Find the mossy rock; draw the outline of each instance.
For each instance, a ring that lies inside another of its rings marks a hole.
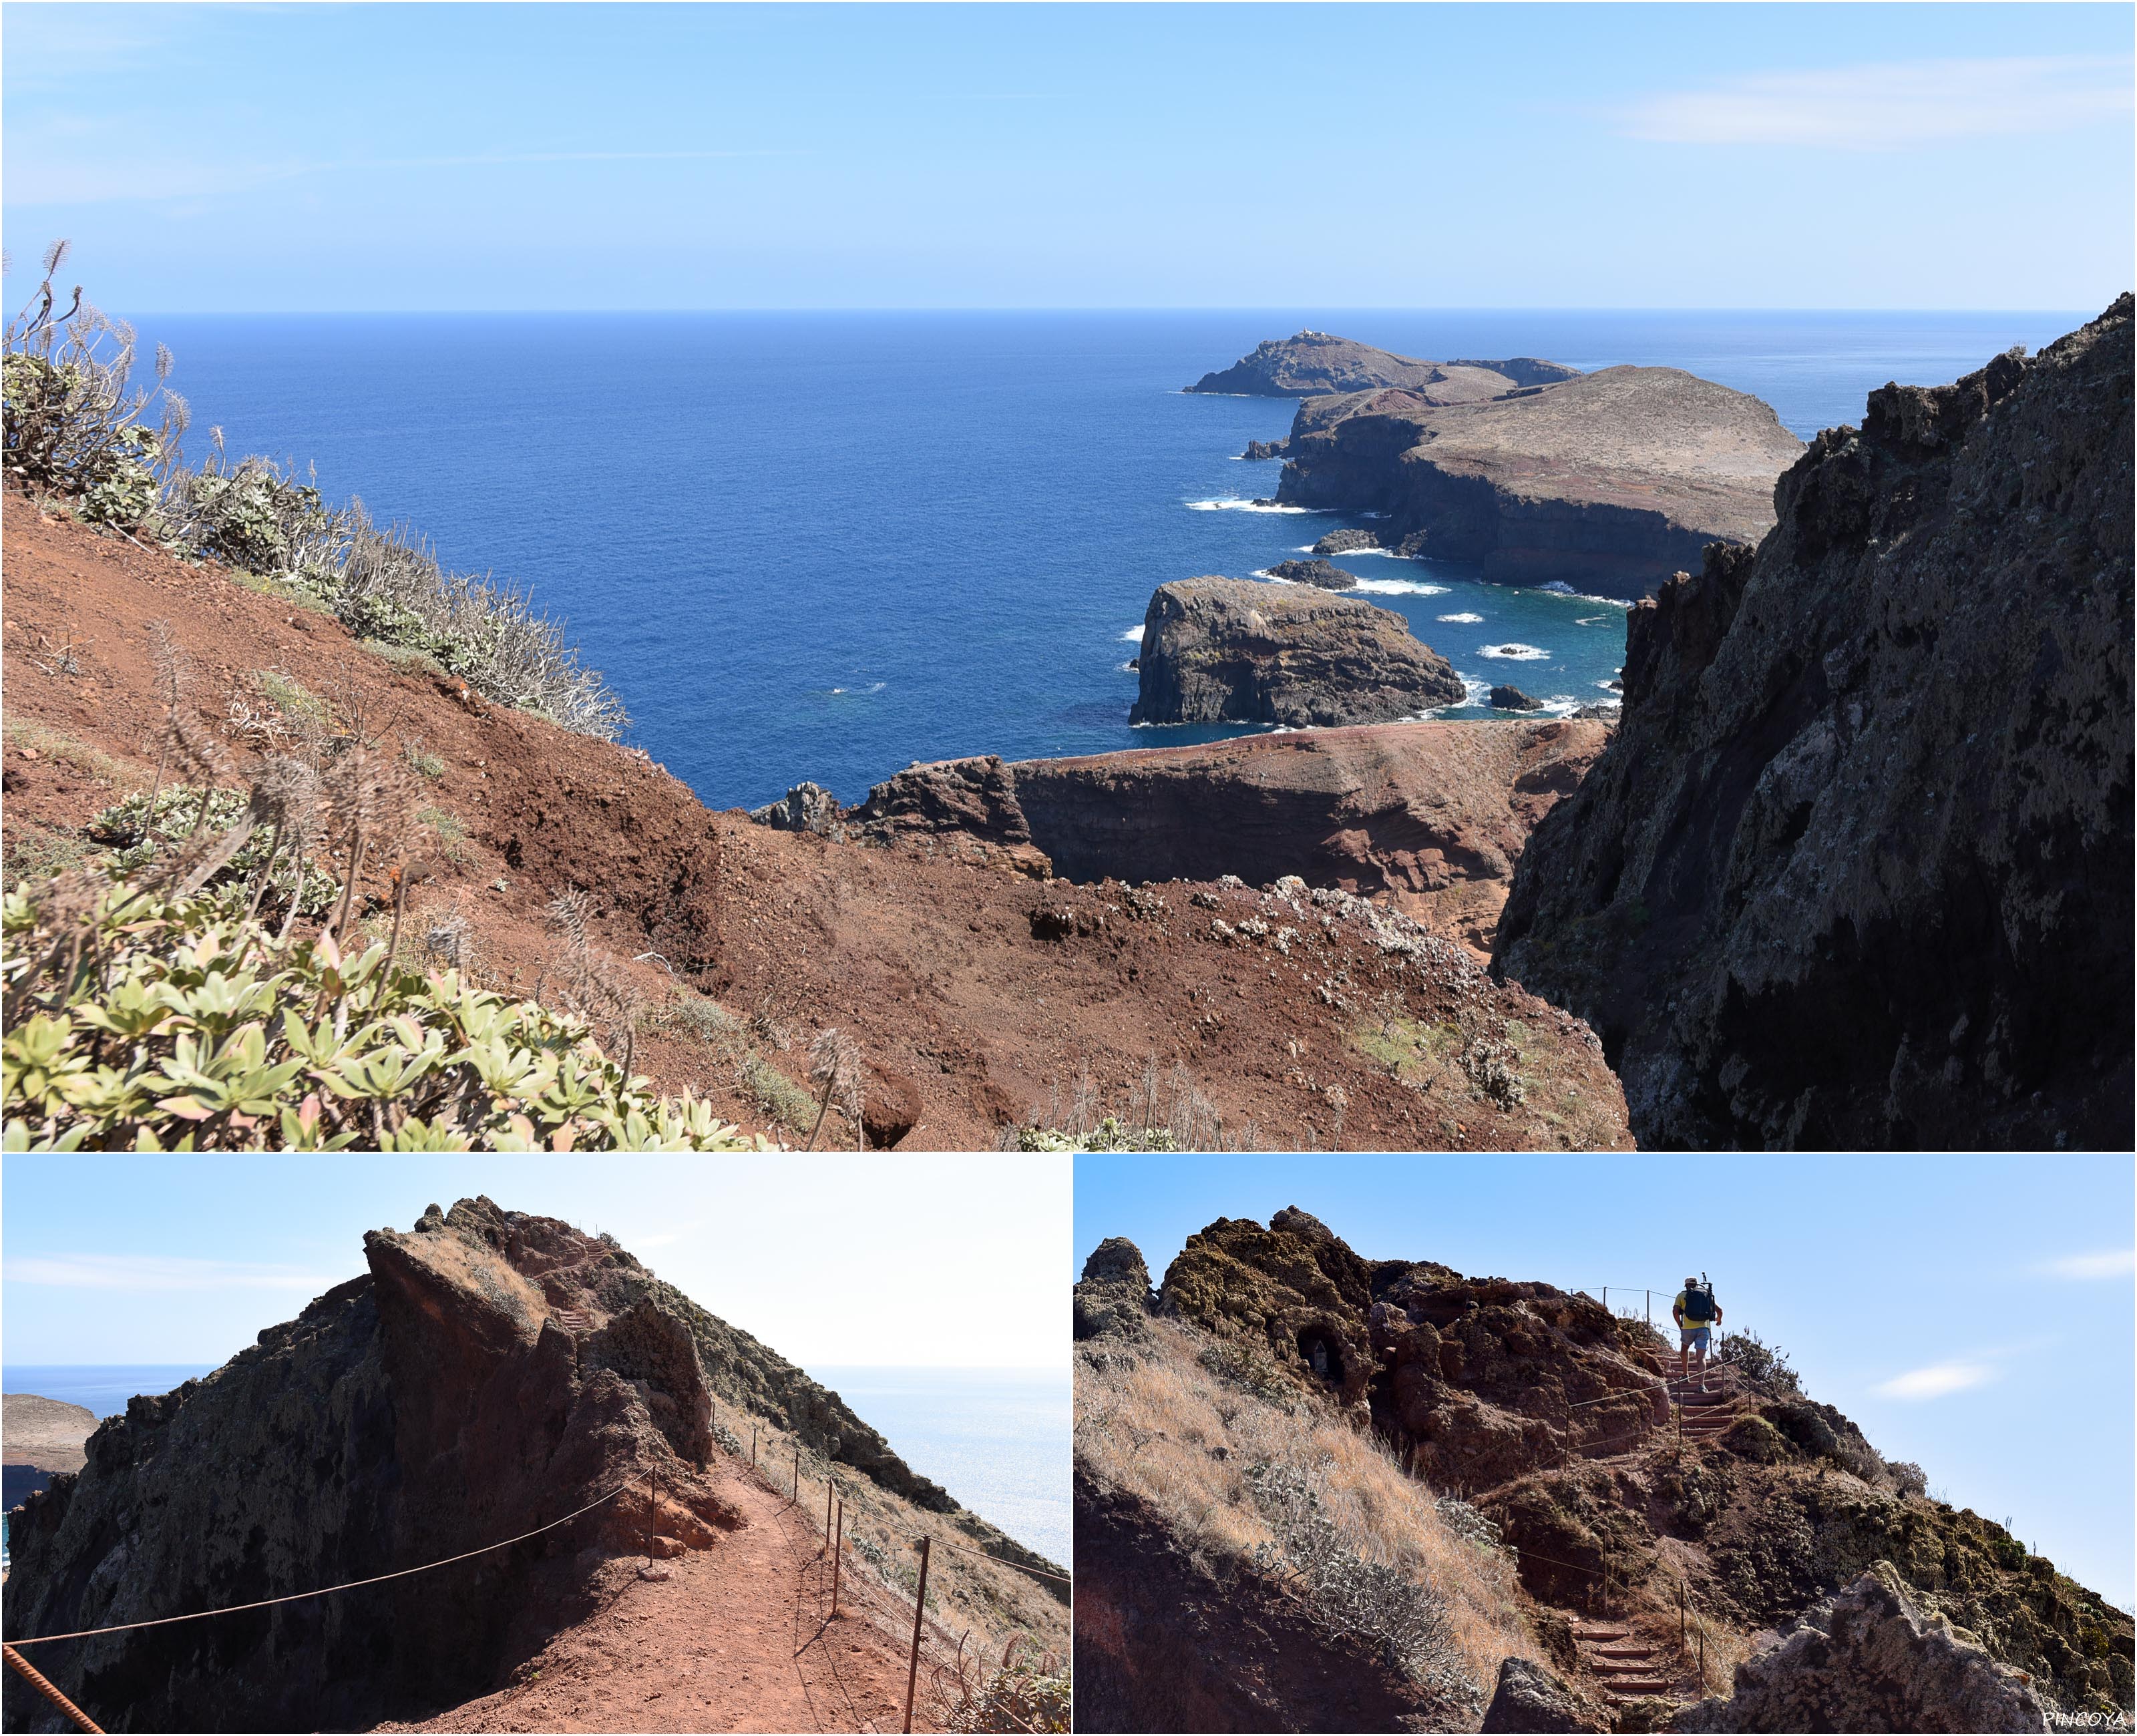
[[[1789,1456],[1789,1445],[1779,1431],[1763,1417],[1750,1414],[1740,1419],[1724,1433],[1721,1445],[1735,1456],[1760,1464],[1772,1464]]]

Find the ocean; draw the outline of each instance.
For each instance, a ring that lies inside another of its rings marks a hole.
[[[1071,1383],[1068,1370],[864,1367],[811,1368],[810,1376],[835,1391],[918,1472],[941,1484],[962,1504],[1025,1544],[1065,1567],[1070,1563]]]
[[[811,779],[849,801],[913,761],[981,752],[1020,757],[1107,751],[1239,734],[1234,727],[1131,729],[1135,642],[1154,586],[1199,573],[1246,576],[1295,554],[1347,517],[1253,509],[1279,467],[1238,459],[1247,442],[1288,430],[1291,401],[1188,396],[1180,388],[1269,338],[1312,326],[1421,357],[1540,355],[1586,369],[1623,362],[1676,365],[1765,398],[1798,435],[1860,418],[1865,392],[1886,382],[1946,382],[2017,343],[2038,348],[2086,314],[1290,311],[138,317],[144,343],[168,342],[196,417],[191,456],[219,424],[231,449],[312,464],[329,498],[360,495],[376,517],[413,522],[450,564],[527,585],[621,693],[635,720],[630,737],[715,807],[760,805]],[[1497,585],[1439,563],[1355,556],[1374,601],[1400,610],[1473,686],[1508,679],[1562,710],[1599,698],[1623,658],[1623,606]]]

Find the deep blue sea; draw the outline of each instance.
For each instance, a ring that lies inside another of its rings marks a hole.
[[[849,800],[912,761],[986,751],[1015,757],[1108,750],[1238,733],[1227,728],[1129,729],[1137,677],[1125,668],[1154,586],[1199,573],[1248,576],[1296,552],[1344,517],[1250,510],[1244,503],[1274,491],[1278,467],[1237,460],[1246,442],[1287,431],[1291,401],[1185,396],[1179,388],[1269,338],[1311,326],[1421,357],[1537,354],[1586,369],[1623,362],[1677,365],[1767,399],[1799,435],[1860,418],[1865,391],[1887,381],[1945,382],[2017,343],[2038,348],[2086,314],[1400,312],[1317,309],[1166,313],[140,317],[144,340],[168,342],[196,416],[193,457],[217,423],[231,448],[313,463],[329,498],[360,494],[377,517],[413,521],[450,564],[528,585],[626,698],[640,743],[716,807],[758,805],[811,778]],[[1492,586],[1438,563],[1351,557],[1374,591],[1474,684],[1508,679],[1563,708],[1594,699],[1622,659],[1623,609],[1579,598]]]
[[[946,1487],[959,1501],[1023,1543],[1064,1567],[1070,1563],[1071,1384],[1068,1370],[832,1367],[810,1369],[810,1376],[834,1390],[915,1470]]]

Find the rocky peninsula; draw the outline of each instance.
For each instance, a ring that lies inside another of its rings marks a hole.
[[[1446,402],[1410,389],[1390,388],[1310,399],[1297,412],[1276,499],[1286,504],[1383,514],[1372,541],[1380,547],[1477,567],[1492,581],[1535,585],[1556,581],[1611,596],[1635,599],[1679,569],[1697,565],[1706,543],[1755,544],[1773,523],[1773,485],[1804,449],[1764,401],[1674,368],[1615,367],[1473,401]]]
[[[1154,724],[1224,721],[1306,727],[1385,722],[1463,699],[1466,686],[1444,659],[1415,639],[1404,616],[1356,600],[1320,594],[1311,589],[1219,577],[1202,577],[1164,584],[1154,593],[1146,614],[1132,723]]]
[[[1642,1145],[1689,1147],[2130,1149],[2132,1137],[2132,304],[2130,296],[2031,360],[2013,352],[1947,387],[1888,387],[1870,395],[1862,425],[1825,431],[1780,481],[1778,527],[1757,551],[1725,546],[1631,611],[1622,729],[1572,800],[1554,810],[1521,860],[1500,936],[1497,970],[1591,1020],[1623,1077]]]
[[[0,1398],[0,1440],[4,1440],[4,1489],[0,1489],[0,1507],[12,1510],[33,1492],[48,1487],[55,1475],[80,1471],[85,1463],[84,1444],[98,1427],[98,1417],[86,1408],[32,1394],[9,1393]]]
[[[1265,341],[1230,367],[1207,373],[1185,391],[1197,393],[1304,398],[1385,387],[1401,387],[1414,391],[1434,403],[1454,403],[1492,398],[1519,387],[1574,377],[1577,371],[1533,357],[1435,362],[1405,357],[1325,333],[1305,329],[1288,339]]]

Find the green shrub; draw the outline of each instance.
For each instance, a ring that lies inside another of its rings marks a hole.
[[[102,865],[120,877],[137,874],[192,837],[228,832],[246,815],[251,800],[247,792],[231,789],[202,790],[190,785],[167,785],[157,792],[151,821],[148,791],[137,791],[95,815],[84,829],[88,838],[108,847]],[[256,829],[210,883],[214,887],[247,886],[265,863],[272,834]],[[307,859],[297,897],[299,914],[319,917],[333,907],[340,888],[335,878]],[[280,872],[289,873],[286,854]]]
[[[280,941],[247,914],[239,887],[183,899],[80,871],[4,897],[6,1148],[12,1150],[755,1150],[695,1097],[657,1098],[600,1051],[582,1023],[470,986],[457,971],[421,972],[378,943],[345,957],[330,938]]]
[[[767,1117],[797,1131],[806,1131],[816,1120],[816,1103],[808,1092],[762,1056],[752,1053],[742,1062],[737,1072],[740,1084]]]

